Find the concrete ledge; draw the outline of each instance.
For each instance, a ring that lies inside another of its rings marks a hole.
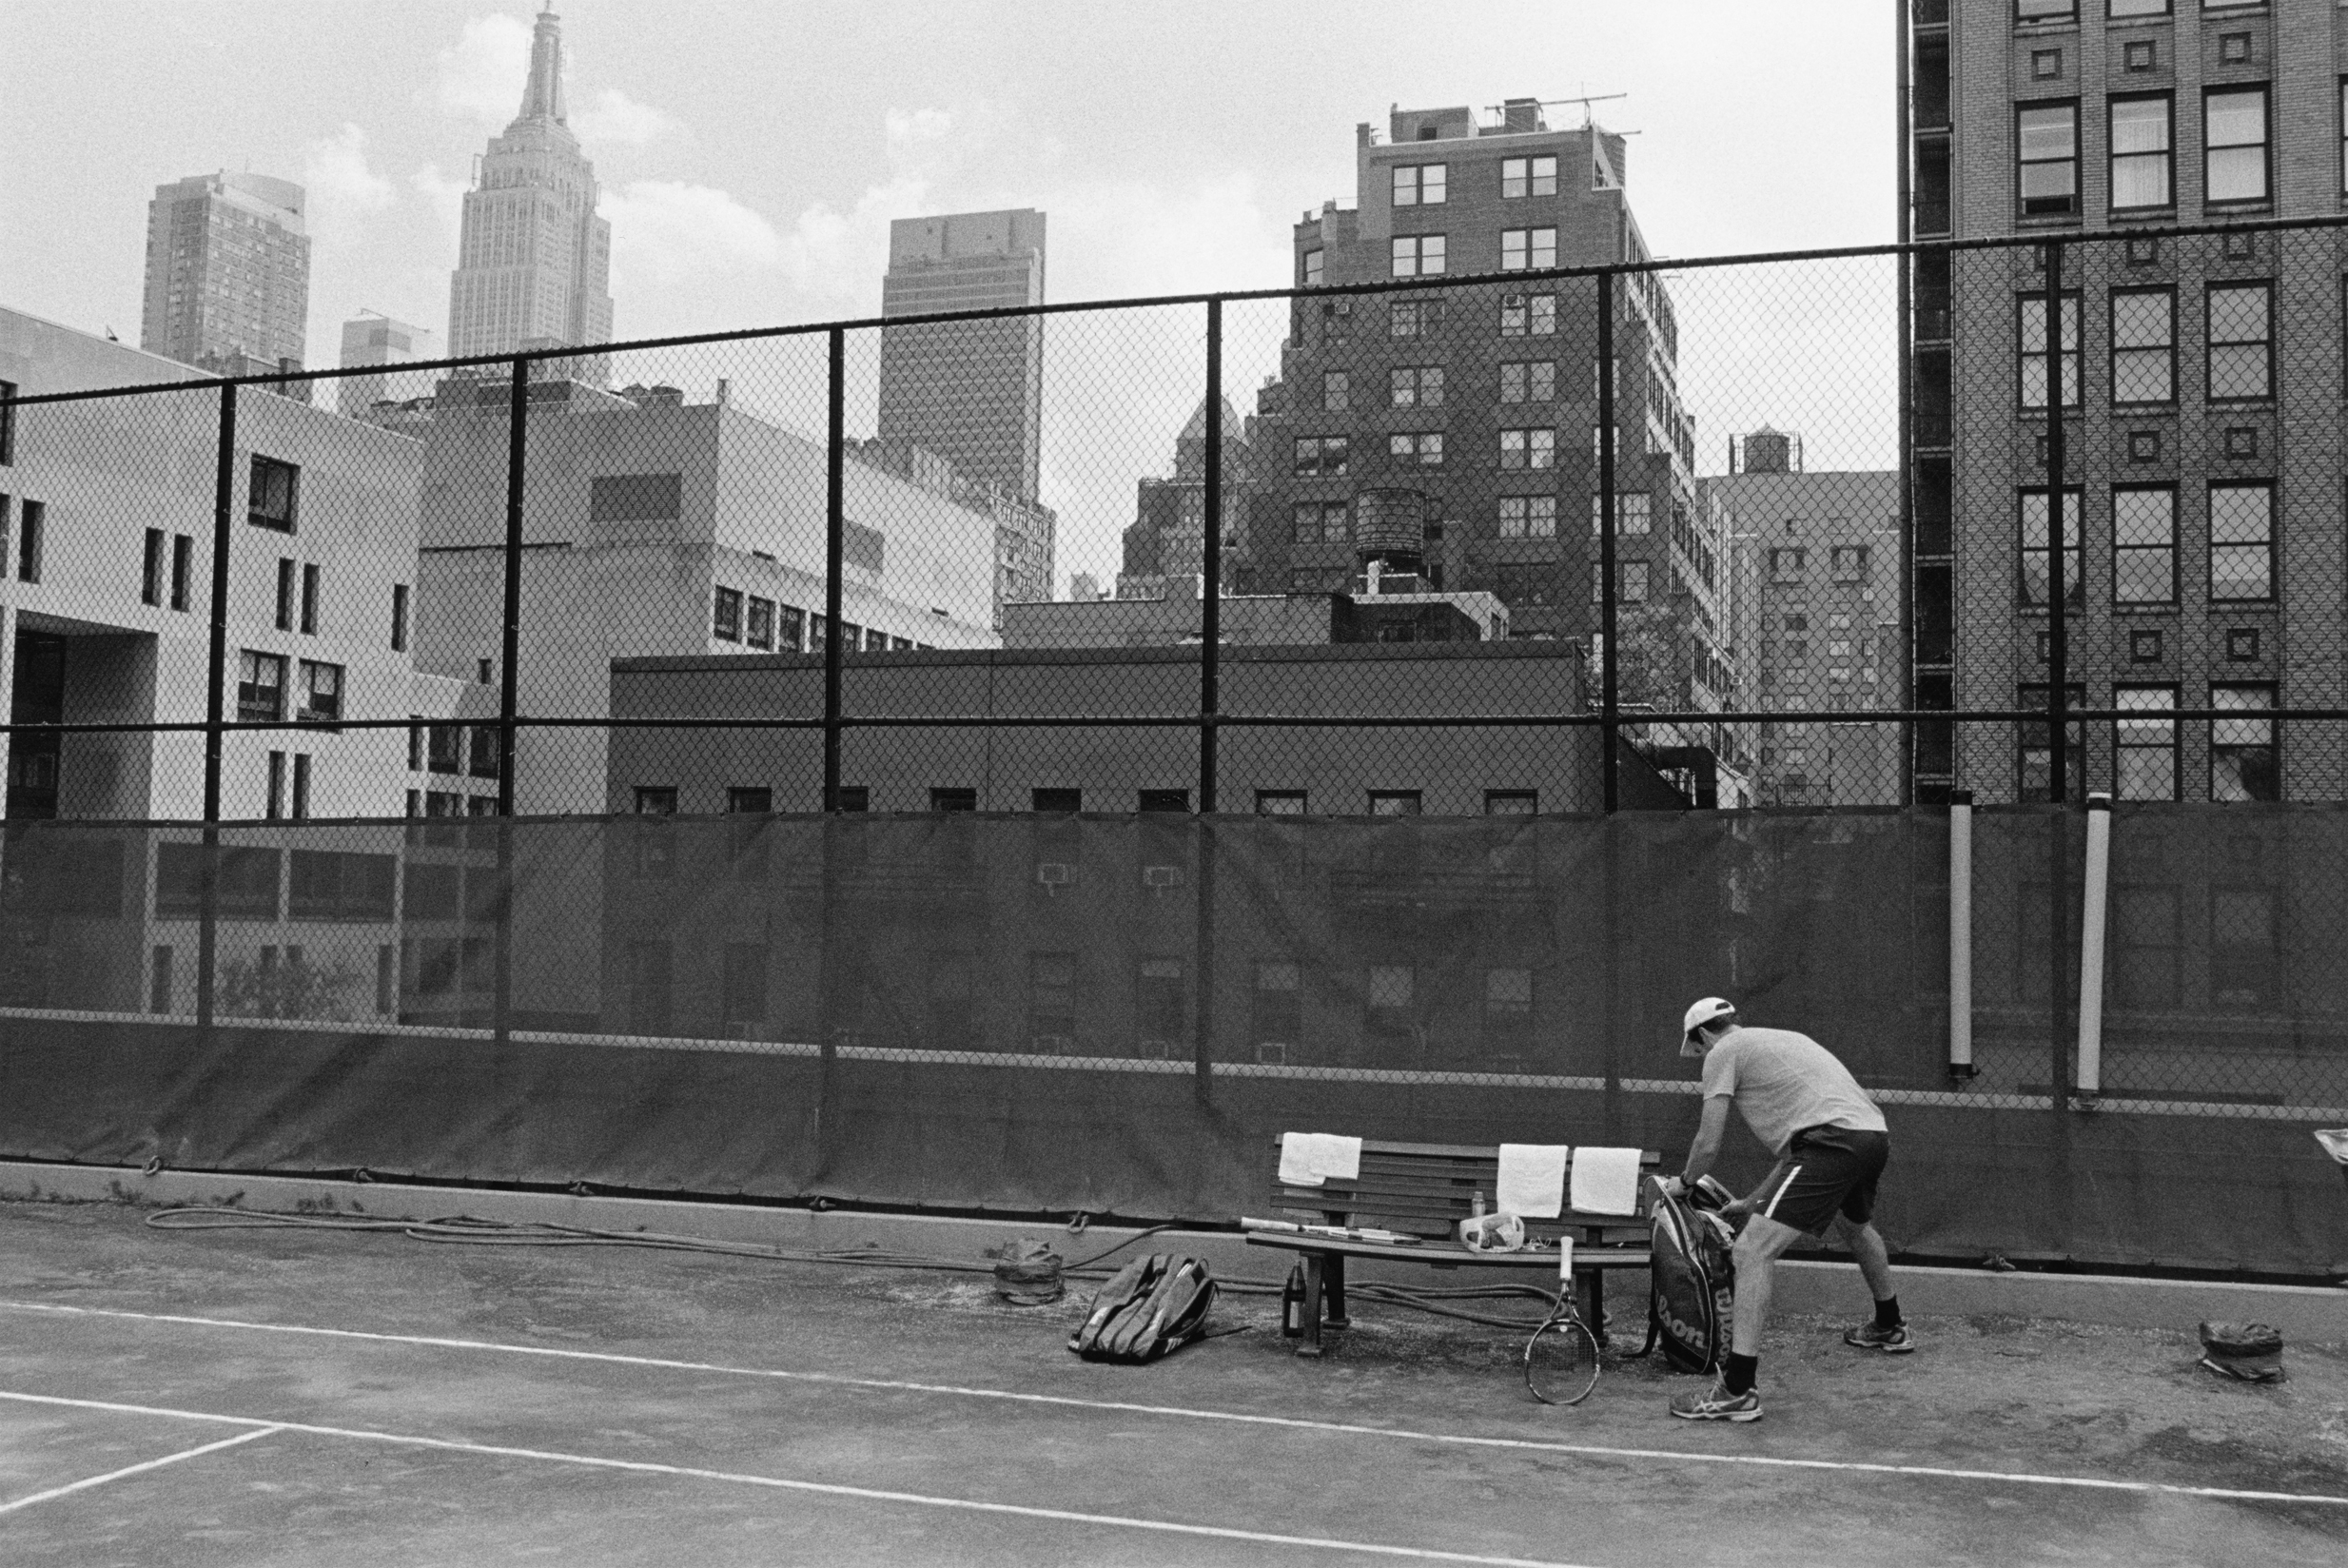
[[[1066,1258],[1083,1259],[1140,1234],[1134,1227],[1094,1225],[1076,1235],[1048,1221],[996,1221],[649,1199],[438,1187],[264,1175],[235,1175],[68,1165],[0,1162],[0,1201],[108,1202],[147,1206],[226,1205],[271,1212],[313,1212],[419,1219],[462,1214],[498,1221],[678,1234],[800,1251],[898,1251],[976,1261],[989,1248],[1020,1236],[1052,1243]],[[2240,1319],[2272,1323],[2293,1343],[2348,1343],[2348,1288],[2148,1280],[2109,1276],[1905,1267],[1899,1270],[1902,1307],[1919,1317],[1997,1315],[2188,1332],[2202,1319]],[[1852,1264],[1788,1261],[1778,1266],[1773,1305],[1781,1312],[1863,1315],[1866,1294]],[[1224,1231],[1168,1231],[1150,1239],[1147,1249],[1189,1251],[1224,1278],[1279,1281],[1291,1258]],[[1453,1272],[1356,1260],[1349,1277],[1365,1282],[1423,1284]],[[1644,1295],[1644,1275],[1621,1269],[1608,1279],[1614,1322]]]

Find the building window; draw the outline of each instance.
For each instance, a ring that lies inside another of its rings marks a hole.
[[[1505,404],[1532,402],[1551,402],[1555,399],[1556,362],[1534,362],[1503,363],[1499,367],[1499,402]]]
[[[1398,367],[1390,370],[1390,404],[1394,407],[1440,407],[1443,402],[1444,372],[1441,366]]]
[[[2050,345],[2047,328],[2047,300],[2043,296],[2023,296],[2017,300],[2019,395],[2020,406],[2025,410],[2045,410],[2048,404]],[[2063,381],[2063,407],[2080,407],[2083,388],[2080,364],[2082,296],[2067,290],[2062,297],[2060,359]]]
[[[503,733],[499,727],[492,725],[476,725],[470,727],[468,745],[467,771],[471,777],[494,780],[500,776],[500,759],[503,750]]]
[[[2023,721],[2018,727],[2018,799],[2025,803],[2045,803],[2052,799],[2052,764],[2049,722],[2044,719]],[[2064,797],[2073,802],[2084,801],[2084,727],[2081,721],[2072,718],[2064,724],[2066,752]],[[2044,683],[2020,687],[2018,708],[2044,713],[2048,708],[2048,689]],[[2065,710],[2074,711],[2084,706],[2084,686],[2067,682],[2064,688]]]
[[[2210,89],[2204,102],[2205,199],[2210,204],[2264,203],[2269,195],[2267,108],[2267,88],[2260,87]]]
[[[2078,210],[2078,105],[2074,102],[2017,107],[2016,114],[2017,135],[2017,182],[2019,211],[2024,217],[2075,214]]]
[[[2112,99],[2109,104],[2110,206],[2114,211],[2167,208],[2173,205],[2172,100],[2164,95]]]
[[[1306,287],[1319,287],[1324,283],[1324,251],[1317,248],[1302,253],[1302,284]]]
[[[1556,331],[1556,297],[1553,294],[1506,294],[1501,296],[1499,328],[1501,337],[1554,336]]]
[[[1447,164],[1432,164],[1421,166],[1397,166],[1392,172],[1392,200],[1394,206],[1440,205],[1446,201],[1447,182]]]
[[[299,689],[302,706],[295,718],[307,722],[332,723],[342,716],[343,668],[340,665],[304,660],[300,662],[301,685]]]
[[[1324,411],[1342,412],[1347,410],[1349,402],[1349,374],[1343,370],[1323,372],[1321,403]]]
[[[394,584],[392,590],[390,646],[394,652],[406,651],[408,639],[409,588],[403,584]]]
[[[740,640],[743,596],[739,591],[718,586],[714,593],[713,637],[720,640],[736,641]]]
[[[2272,396],[2271,284],[2212,284],[2208,291],[2208,340],[2207,396],[2212,401],[2263,400]]]
[[[2110,298],[2112,354],[2111,374],[2112,401],[2115,405],[2162,405],[2175,402],[2175,292],[2168,288],[2113,290]]]
[[[1501,165],[1501,197],[1506,200],[1556,195],[1556,160],[1555,156],[1503,159]]]
[[[1616,537],[1648,536],[1652,529],[1651,498],[1644,493],[1616,493],[1615,500]],[[1601,538],[1603,530],[1605,497],[1601,494],[1592,496],[1591,536],[1595,539]]]
[[[257,454],[251,457],[248,486],[248,523],[290,534],[296,530],[300,469],[294,465]]]
[[[141,602],[157,607],[162,603],[166,536],[163,530],[146,529],[141,591]]]
[[[1503,563],[1490,567],[1493,592],[1511,608],[1554,608],[1562,601],[1562,570],[1555,565]]]
[[[1389,460],[1395,463],[1423,466],[1439,466],[1443,458],[1443,434],[1438,433],[1398,433],[1389,436]]]
[[[1773,584],[1797,583],[1804,578],[1807,561],[1807,549],[1800,547],[1774,547],[1769,550],[1770,579]]]
[[[1294,472],[1300,476],[1343,477],[1349,470],[1349,438],[1342,436],[1297,439],[1294,447]]]
[[[1368,813],[1374,816],[1416,816],[1421,814],[1422,796],[1419,791],[1374,791],[1367,793]]]
[[[1550,269],[1556,265],[1556,230],[1554,226],[1504,230],[1501,237],[1500,270]]]
[[[274,626],[280,631],[291,631],[294,623],[297,578],[297,563],[291,559],[280,558],[277,567]]]
[[[2177,728],[2173,714],[2178,704],[2175,687],[2115,687],[2114,705],[2121,715],[2114,724],[2116,799],[2166,801],[2178,799],[2178,761]]]
[[[13,465],[16,421],[15,399],[18,393],[18,384],[12,382],[0,381],[0,466]]]
[[[771,651],[774,642],[775,604],[773,600],[754,596],[747,598],[746,639],[749,646]]]
[[[2265,600],[2273,598],[2273,567],[2274,556],[2272,489],[2266,482],[2212,484],[2209,491],[2210,594],[2211,600]]]
[[[2168,15],[2171,10],[2171,0],[2108,0],[2108,15],[2113,20],[2133,17]]]
[[[1554,496],[1532,496],[1528,497],[1502,497],[1498,502],[1497,535],[1501,538],[1555,538],[1556,534],[1557,498]]]
[[[285,753],[273,750],[266,754],[264,817],[270,820],[280,819],[284,815]]]
[[[2045,489],[2024,490],[2020,498],[2021,603],[2027,607],[2045,607],[2048,602],[2050,533],[2048,494]],[[2083,497],[2081,490],[2069,487],[2063,495],[2063,573],[2066,606],[2082,603],[2081,515]]]
[[[1537,792],[1531,790],[1487,790],[1484,794],[1484,812],[1486,815],[1532,815],[1537,813]]]
[[[2280,773],[2275,723],[2270,716],[2231,716],[2210,720],[2210,800],[2225,802],[2280,800]],[[2211,709],[2244,715],[2269,714],[2276,704],[2274,687],[2263,685],[2212,685]]]
[[[320,621],[321,568],[314,564],[305,564],[302,571],[302,585],[300,629],[305,635],[317,634]]]
[[[2077,0],[2015,0],[2015,15],[2018,23],[2026,24],[2072,21],[2077,19]]]
[[[1499,467],[1503,470],[1549,469],[1555,466],[1556,432],[1551,429],[1504,429],[1499,432]]]
[[[1432,336],[1442,324],[1443,302],[1438,299],[1397,300],[1390,304],[1390,336],[1396,338]]]
[[[291,758],[292,768],[289,815],[296,820],[304,820],[310,816],[312,757],[307,754],[294,754]]]
[[[1303,791],[1286,791],[1258,790],[1255,794],[1255,813],[1263,815],[1303,815],[1307,810],[1307,793]]]
[[[463,732],[461,727],[454,724],[435,724],[427,728],[427,766],[430,773],[440,774],[455,774],[460,773]]]
[[[1618,602],[1638,604],[1648,598],[1649,566],[1646,561],[1625,561],[1617,563],[1618,582]]]
[[[1399,278],[1440,274],[1445,271],[1446,237],[1438,234],[1394,237],[1390,243],[1391,275]]]
[[[21,501],[17,560],[18,580],[30,584],[37,584],[42,581],[45,542],[46,503],[28,499]],[[5,559],[5,539],[0,537],[0,561]]]
[[[237,698],[239,722],[274,722],[283,718],[285,662],[284,657],[247,650],[241,652]]]
[[[777,608],[776,638],[778,648],[785,651],[797,652],[803,651],[802,639],[805,617],[800,608],[780,603]]]
[[[1350,538],[1348,519],[1348,504],[1344,502],[1302,502],[1294,506],[1294,541],[1298,543],[1344,542]]]
[[[1290,1060],[1301,1037],[1301,966],[1292,962],[1257,964],[1251,1024],[1251,1035],[1258,1063],[1284,1064]]]
[[[188,535],[175,535],[172,539],[169,608],[184,612],[190,608],[192,551],[193,540]]]
[[[1049,1054],[1064,1053],[1072,1048],[1077,1022],[1076,955],[1066,952],[1035,952],[1028,956],[1029,998],[1028,1036],[1031,1050]]]
[[[2165,486],[2119,488],[2113,490],[2114,602],[2122,604],[2173,604],[2177,599],[2175,489]]]

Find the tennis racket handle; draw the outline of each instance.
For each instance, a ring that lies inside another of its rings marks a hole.
[[[1574,1270],[1574,1239],[1569,1235],[1559,1235],[1557,1242],[1560,1280],[1570,1286]]]

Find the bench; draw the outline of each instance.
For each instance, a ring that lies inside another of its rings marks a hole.
[[[1498,1149],[1491,1147],[1363,1141],[1358,1178],[1310,1186],[1286,1185],[1278,1176],[1281,1139],[1273,1139],[1272,1205],[1310,1223],[1348,1228],[1375,1227],[1421,1239],[1406,1244],[1255,1229],[1245,1233],[1246,1245],[1297,1253],[1304,1272],[1301,1323],[1286,1331],[1301,1339],[1297,1355],[1321,1356],[1322,1327],[1346,1327],[1345,1269],[1349,1257],[1415,1264],[1443,1269],[1469,1267],[1539,1271],[1554,1280],[1558,1266],[1555,1240],[1570,1233],[1575,1244],[1573,1286],[1578,1309],[1601,1344],[1605,1343],[1603,1274],[1611,1268],[1647,1268],[1650,1261],[1649,1194],[1643,1179],[1636,1216],[1604,1215],[1568,1210],[1556,1218],[1525,1221],[1528,1239],[1551,1243],[1541,1249],[1508,1253],[1473,1251],[1457,1241],[1457,1225],[1473,1214],[1473,1195],[1480,1191],[1489,1203],[1498,1185]],[[1660,1166],[1657,1152],[1641,1153],[1642,1178]]]

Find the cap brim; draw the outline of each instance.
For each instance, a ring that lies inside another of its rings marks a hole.
[[[1698,1058],[1705,1054],[1704,1049],[1698,1042],[1694,1034],[1692,1032],[1684,1037],[1679,1052],[1680,1057]]]

